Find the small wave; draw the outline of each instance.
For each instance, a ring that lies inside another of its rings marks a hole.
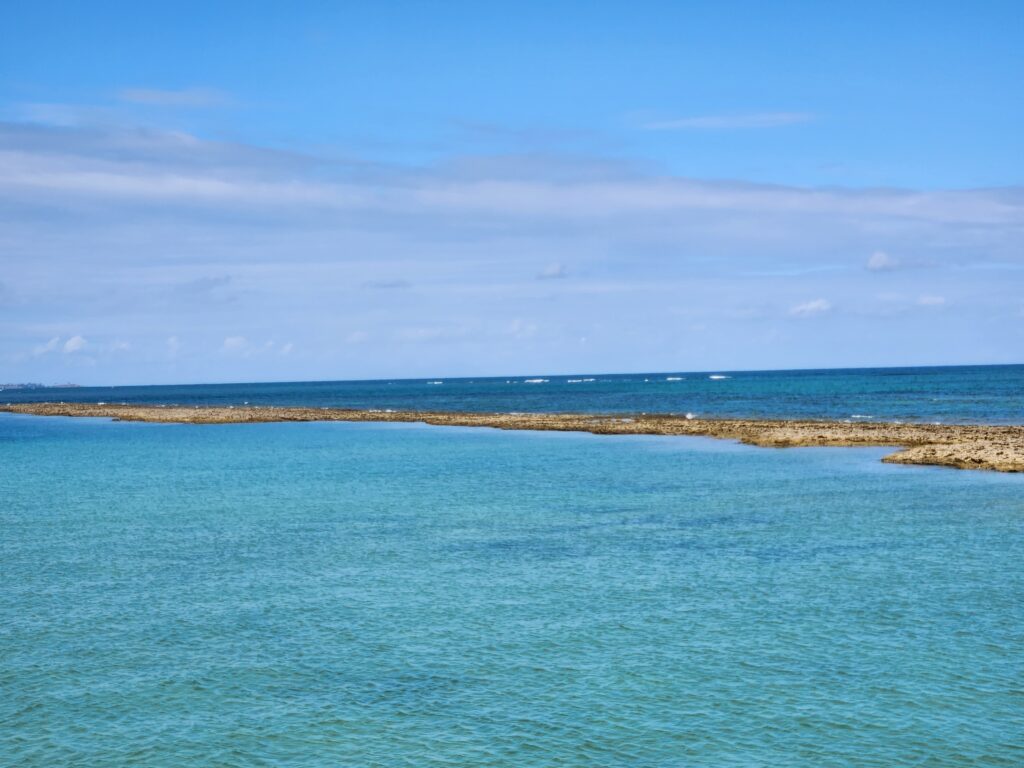
[[[870,419],[874,417],[870,415],[858,414],[851,414],[850,418],[853,419]]]
[[[691,412],[687,412],[684,417],[688,420],[692,420],[696,418],[695,414]]]
[[[717,375],[709,375],[708,379],[715,380],[720,380],[729,379],[732,377],[725,375],[721,375],[715,374]]]
[[[548,383],[549,381],[548,379],[538,378],[533,379],[526,379],[523,383],[533,384]]]
[[[593,382],[596,380],[593,378],[579,378],[577,379],[568,379],[566,383],[578,383]]]
[[[432,381],[425,382],[429,385],[439,385],[444,384],[444,381],[440,380],[436,380]]]
[[[679,381],[683,380],[683,377],[666,377],[665,381]]]

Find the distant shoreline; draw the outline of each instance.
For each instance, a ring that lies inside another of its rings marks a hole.
[[[190,424],[221,424],[329,421],[354,422],[419,422],[440,426],[487,427],[510,430],[572,431],[614,435],[700,436],[736,440],[746,444],[765,447],[845,446],[889,446],[901,449],[883,458],[888,463],[927,465],[1024,473],[1024,426],[950,425],[779,419],[713,419],[651,414],[579,414],[435,412],[431,411],[287,407],[265,407],[179,406],[70,403],[11,403],[0,407],[0,412],[46,416],[97,417],[140,422]]]

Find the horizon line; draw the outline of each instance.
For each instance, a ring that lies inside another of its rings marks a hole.
[[[357,378],[349,379],[286,379],[237,381],[219,381],[164,383],[98,384],[80,384],[68,382],[60,384],[44,384],[39,388],[54,389],[101,389],[181,386],[186,387],[209,386],[236,386],[262,384],[318,384],[341,383],[408,382],[437,380],[452,381],[466,381],[536,377],[610,376],[614,377],[671,374],[689,374],[698,375],[720,373],[753,374],[764,373],[800,373],[856,371],[917,370],[921,369],[1023,367],[1023,361],[1011,363],[972,363],[905,365],[844,366],[809,368],[782,368],[754,369],[732,368],[710,368],[702,370],[657,370],[606,372],[531,373],[445,376]],[[8,382],[0,386],[34,384],[36,382]]]

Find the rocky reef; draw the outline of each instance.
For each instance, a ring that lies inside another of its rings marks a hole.
[[[712,419],[650,414],[605,414],[479,413],[327,408],[238,406],[230,407],[69,403],[48,402],[0,405],[0,411],[47,416],[102,417],[125,421],[194,424],[225,424],[300,421],[388,422],[419,422],[443,426],[482,427],[516,430],[577,431],[601,434],[690,435],[729,439],[763,447],[831,446],[892,446],[899,449],[882,460],[891,463],[930,465],[1009,472],[1024,472],[1024,426],[952,425],[908,423],[849,422],[798,420]]]

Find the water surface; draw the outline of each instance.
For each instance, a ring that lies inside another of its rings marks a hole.
[[[882,464],[883,449],[760,449],[696,438],[623,437],[363,424],[160,425],[0,415],[0,764],[21,766],[238,765],[367,766],[778,766],[1021,765],[1024,755],[1024,477]]]

